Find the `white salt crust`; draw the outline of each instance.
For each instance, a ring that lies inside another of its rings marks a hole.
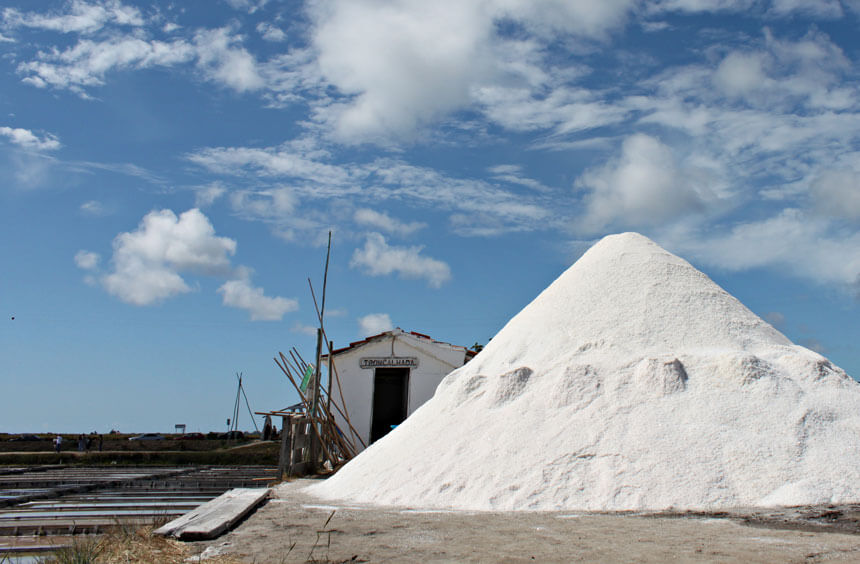
[[[860,385],[822,356],[792,343],[695,268],[637,233],[624,233],[603,238],[509,322],[472,361],[445,377],[434,397],[395,430],[366,450],[331,478],[307,489],[317,497],[383,505],[480,510],[591,510],[690,509],[860,502]]]

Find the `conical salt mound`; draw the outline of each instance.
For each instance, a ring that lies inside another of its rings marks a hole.
[[[605,237],[507,324],[476,358],[444,379],[433,398],[388,436],[378,441],[331,478],[308,489],[317,496],[377,504],[485,510],[605,510],[761,506],[860,501],[860,385],[820,355],[792,343],[696,269],[641,235],[630,233]]]

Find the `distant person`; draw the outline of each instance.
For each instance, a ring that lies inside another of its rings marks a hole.
[[[78,441],[78,451],[80,452],[84,452],[86,445],[86,440],[83,434],[79,434]]]
[[[98,437],[98,451],[101,452],[102,452],[103,448],[103,435],[99,434]]]
[[[61,451],[62,437],[61,435],[57,435],[54,440],[54,444],[55,452],[58,453]]]

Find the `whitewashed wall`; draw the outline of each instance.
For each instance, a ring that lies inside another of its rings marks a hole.
[[[394,357],[418,357],[418,367],[410,369],[407,412],[410,416],[414,411],[433,396],[438,385],[445,376],[453,370],[464,364],[465,354],[464,349],[441,343],[436,343],[401,332],[394,341]],[[335,361],[351,423],[367,445],[370,440],[372,416],[374,369],[360,369],[360,359],[368,357],[392,357],[392,337],[386,336],[335,355]],[[347,427],[344,420],[339,417],[339,424],[346,434]],[[332,395],[339,399],[336,387]]]

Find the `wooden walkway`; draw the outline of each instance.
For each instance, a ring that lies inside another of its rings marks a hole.
[[[199,540],[215,538],[233,526],[267,498],[269,494],[269,488],[235,488],[202,505],[158,529],[153,533],[164,536],[172,536],[182,540]]]

